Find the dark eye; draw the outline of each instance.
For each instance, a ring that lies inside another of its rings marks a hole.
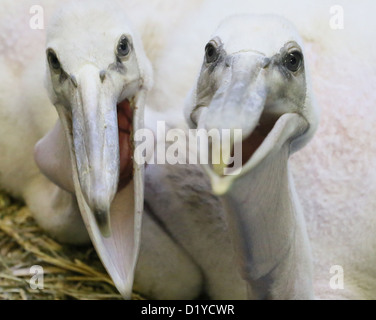
[[[118,55],[123,57],[129,54],[130,50],[130,46],[129,41],[127,37],[123,36],[120,40],[117,49],[117,53]]]
[[[294,52],[289,53],[285,56],[284,63],[285,67],[289,70],[293,72],[296,72],[301,67],[303,58],[302,54],[298,51],[294,51]]]
[[[208,43],[205,48],[205,53],[206,61],[207,63],[211,63],[217,60],[218,56],[218,53],[216,48],[213,44],[209,43]]]
[[[55,53],[51,50],[49,51],[48,51],[47,55],[50,66],[55,70],[60,70],[61,66],[59,61]]]

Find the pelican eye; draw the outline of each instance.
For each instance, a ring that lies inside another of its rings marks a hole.
[[[61,69],[61,65],[55,53],[51,50],[49,50],[47,54],[48,61],[51,67],[55,70],[59,70]]]
[[[294,52],[287,53],[283,61],[284,66],[289,70],[293,72],[295,72],[299,70],[302,64],[303,58],[302,54],[298,51],[292,51]]]
[[[126,36],[122,36],[120,40],[119,41],[117,48],[117,52],[118,56],[124,57],[128,55],[130,51],[130,45],[129,40]]]
[[[219,55],[217,50],[215,46],[211,43],[208,43],[205,48],[205,58],[207,63],[211,63],[216,61]]]

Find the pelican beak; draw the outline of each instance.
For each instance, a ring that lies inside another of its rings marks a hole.
[[[73,145],[75,156],[75,160],[77,167],[77,172],[81,190],[85,200],[92,212],[102,236],[109,237],[111,233],[110,218],[110,206],[114,198],[118,188],[120,160],[119,159],[119,141],[117,117],[116,97],[101,89],[100,84],[91,74],[85,74],[77,88],[71,105],[72,111],[72,123]]]
[[[210,177],[214,193],[218,195],[223,195],[230,189],[234,181],[256,166],[273,151],[275,151],[292,136],[306,128],[306,121],[296,113],[289,113],[275,108],[275,104],[271,96],[268,84],[269,79],[268,70],[270,59],[261,54],[250,52],[233,54],[227,68],[222,75],[220,84],[207,108],[202,108],[198,127],[208,130],[219,129],[221,138],[217,147],[213,145],[209,149],[209,163],[202,166]],[[220,156],[220,162],[213,163],[213,150],[219,150]],[[225,144],[223,138],[227,129],[230,137]]]
[[[103,263],[120,293],[127,299],[131,297],[134,273],[139,251],[141,220],[143,209],[144,182],[143,167],[136,163],[133,156],[135,145],[133,138],[133,132],[143,127],[143,110],[146,93],[142,88],[135,96],[124,99],[119,99],[119,91],[103,84],[95,68],[89,68],[79,76],[70,105],[70,110],[60,105],[56,106],[69,146],[73,180],[73,187],[79,206],[81,214],[93,243]]]

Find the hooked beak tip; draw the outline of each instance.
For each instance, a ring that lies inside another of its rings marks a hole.
[[[101,70],[99,74],[101,82],[103,83],[104,79],[105,81],[106,75],[106,71],[105,70]]]
[[[211,170],[209,168],[208,173],[210,177],[213,194],[217,196],[222,196],[226,194],[228,192],[232,185],[232,181],[216,174]]]
[[[108,211],[97,209],[98,210],[94,210],[94,216],[97,223],[97,225],[103,237],[107,238],[111,236],[110,216],[109,211]]]

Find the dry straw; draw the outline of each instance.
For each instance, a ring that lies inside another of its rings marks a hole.
[[[66,299],[94,300],[105,299],[122,299],[114,286],[112,281],[103,267],[93,247],[76,247],[59,244],[40,229],[33,219],[28,208],[21,203],[12,199],[0,190],[0,299],[20,300],[51,299],[57,300]],[[29,281],[31,277],[29,268],[34,265],[39,265],[43,267],[44,275],[44,290],[33,290],[30,286]],[[138,294],[134,293],[132,299],[142,299]]]

